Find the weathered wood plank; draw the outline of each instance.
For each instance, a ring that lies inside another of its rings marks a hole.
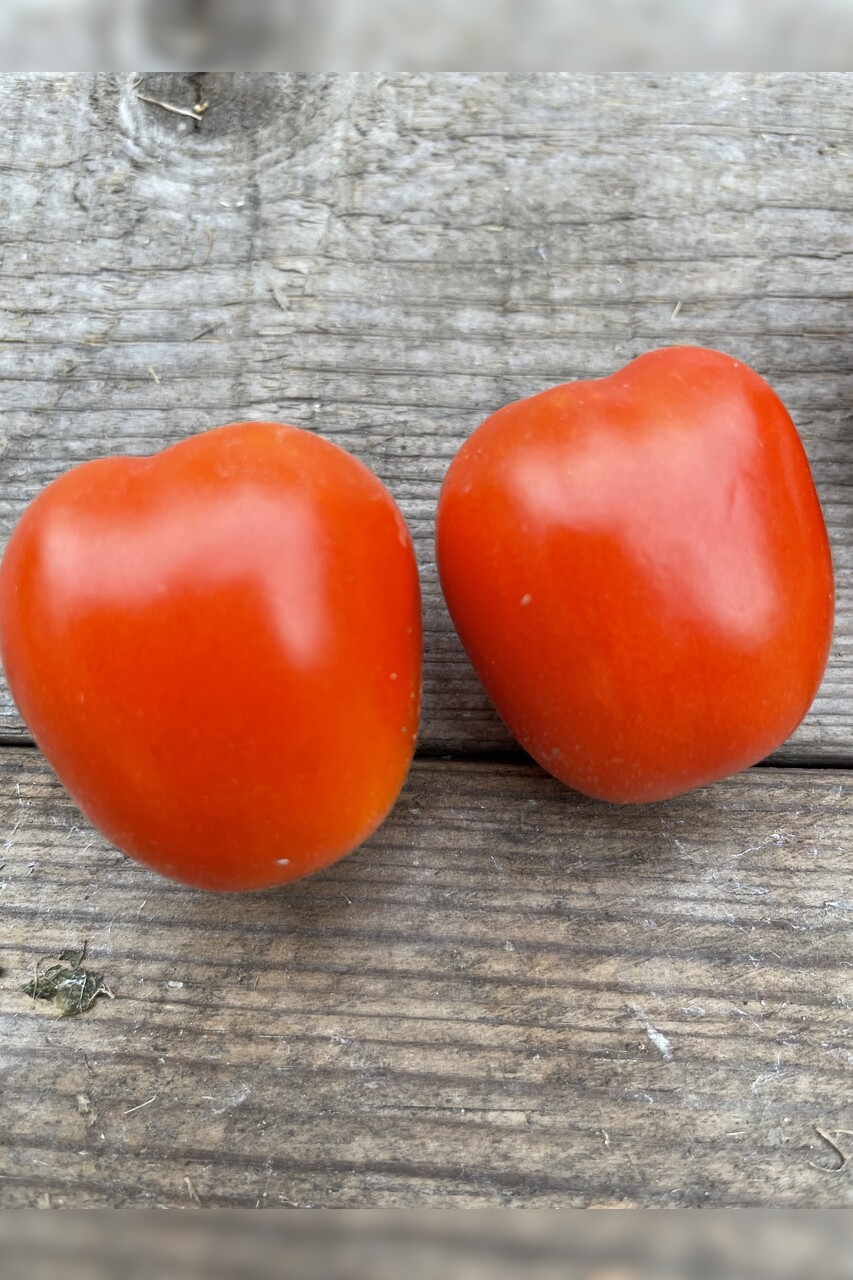
[[[432,546],[433,510],[442,475],[459,442],[495,407],[564,379],[602,374],[643,350],[675,341],[733,349],[774,382],[804,434],[831,528],[840,588],[838,632],[830,669],[813,713],[783,753],[788,759],[853,759],[853,621],[850,610],[853,543],[849,471],[853,262],[849,231],[853,199],[853,78],[842,76],[215,76],[5,77],[0,82],[0,545],[27,501],[63,468],[106,451],[149,452],[199,429],[244,416],[284,418],[321,431],[366,459],[392,488],[412,525],[424,574],[427,654],[422,745],[433,750],[496,751],[510,746],[456,640],[439,597]],[[201,127],[138,99],[140,92],[186,106],[203,97],[210,103]],[[22,732],[5,688],[0,694],[0,734]]]
[[[132,864],[90,832],[35,750],[9,747],[0,752],[0,892],[2,900],[0,1202],[76,1205],[188,1203],[187,1176],[204,1204],[730,1204],[839,1205],[853,1202],[851,1177],[815,1126],[852,1152],[853,1102],[850,1083],[853,784],[846,772],[761,769],[664,806],[625,809],[584,801],[529,765],[418,762],[394,815],[366,848],[329,872],[285,891],[223,899],[174,886]],[[61,1020],[19,991],[37,960],[83,940],[116,995],[80,1018]]]

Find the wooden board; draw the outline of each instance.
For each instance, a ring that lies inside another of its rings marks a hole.
[[[664,806],[617,808],[582,800],[529,765],[419,761],[393,817],[363,851],[309,883],[257,896],[216,897],[168,884],[123,858],[87,829],[36,751],[0,750],[0,897],[2,901],[0,1199],[4,1204],[107,1205],[289,1205],[851,1204],[851,1170],[818,1129],[853,1156],[850,1078],[853,782],[847,772],[762,769]],[[61,1019],[20,992],[38,960],[84,941],[115,995],[79,1018]]]
[[[494,408],[560,381],[604,374],[633,356],[663,343],[698,343],[732,349],[772,381],[804,434],[831,530],[839,582],[839,618],[832,661],[815,709],[780,757],[801,762],[850,763],[853,758],[850,460],[853,328],[853,76],[263,76],[2,77],[0,94],[0,545],[33,494],[71,464],[109,452],[147,452],[207,427],[242,417],[286,419],[322,432],[364,458],[388,483],[410,520],[424,574],[427,673],[421,745],[430,752],[501,753],[512,748],[456,641],[438,593],[432,545],[434,507],[443,472],[462,439]],[[0,735],[21,736],[23,728],[4,688],[0,693]],[[201,125],[142,99],[141,94],[185,109],[208,101]]]
[[[369,462],[400,500],[416,539],[425,588],[426,684],[420,758],[392,818],[362,852],[310,882],[277,893],[218,899],[162,882],[113,851],[85,824],[32,747],[0,747],[0,1096],[0,1204],[51,1205],[851,1204],[853,1109],[850,1078],[851,797],[853,756],[853,523],[849,483],[853,269],[853,76],[255,76],[0,77],[0,548],[27,500],[70,464],[108,452],[150,452],[200,429],[243,417],[286,419],[325,433]],[[431,531],[440,479],[460,442],[495,407],[564,379],[602,375],[644,349],[687,341],[734,350],[774,383],[801,429],[825,506],[838,571],[839,619],[831,665],[813,712],[774,764],[665,806],[624,810],[586,801],[518,761],[456,641],[438,593]],[[83,941],[115,994],[74,1020],[21,993],[37,962]],[[0,741],[27,741],[4,685],[0,686]],[[208,101],[200,125],[139,96],[185,108]]]

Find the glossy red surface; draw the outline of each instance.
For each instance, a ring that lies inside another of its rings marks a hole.
[[[82,465],[57,479],[27,509],[12,536],[0,569],[0,652],[14,698],[39,745],[82,811],[119,848],[175,879],[215,889],[251,889],[301,877],[352,851],[380,824],[398,795],[411,759],[418,725],[421,672],[421,614],[417,569],[407,526],[385,487],[367,468],[335,445],[294,427],[252,422],[225,427],[189,439],[149,459],[110,458]]]
[[[800,439],[782,402],[756,373],[732,357],[698,348],[671,348],[641,357],[608,378],[560,386],[498,411],[475,431],[452,462],[438,503],[437,550],[442,587],[460,637],[497,710],[523,746],[551,773],[589,796],[624,802],[664,799],[739,770],[774,750],[794,730],[814,698],[827,660],[833,623],[833,572],[823,517]]]

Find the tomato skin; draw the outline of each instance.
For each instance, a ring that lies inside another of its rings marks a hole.
[[[154,869],[185,883],[218,890],[256,889],[305,876],[351,852],[380,824],[397,798],[412,757],[418,724],[422,665],[420,592],[413,547],[403,518],[380,480],[344,450],[297,427],[245,422],[202,433],[149,458],[108,458],[81,465],[52,482],[28,507],[13,533],[0,569],[0,653],[14,698],[37,742],[79,807],[111,842]]]
[[[584,794],[616,802],[648,802],[672,797],[753,764],[781,744],[804,716],[819,686],[831,644],[834,604],[832,561],[824,521],[803,447],[788,413],[771,388],[749,367],[717,351],[685,347],[654,351],[607,378],[560,386],[497,411],[472,434],[449,467],[438,505],[437,555],[442,588],[459,636],[496,708],[516,738],[545,769]]]

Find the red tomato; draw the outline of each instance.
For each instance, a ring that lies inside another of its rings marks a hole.
[[[125,852],[179,881],[214,889],[255,889],[304,876],[351,852],[383,821],[401,788],[412,756],[418,723],[421,670],[421,597],[412,543],[402,516],[382,483],[362,464],[330,442],[290,426],[246,422],[197,435],[149,459],[107,458],[80,466],[57,479],[28,507],[11,538],[0,571],[0,651],[13,695],[37,742],[76,802],[99,830]]]
[[[462,642],[502,718],[528,752],[548,771],[585,794],[616,802],[644,802],[670,797],[750,765],[778,746],[795,728],[814,698],[827,660],[833,623],[833,573],[826,531],[805,454],[789,415],[771,388],[745,364],[715,351],[675,347],[641,357],[610,377],[557,387],[494,413],[465,443],[449,469],[438,506],[437,549],[442,588]]]

